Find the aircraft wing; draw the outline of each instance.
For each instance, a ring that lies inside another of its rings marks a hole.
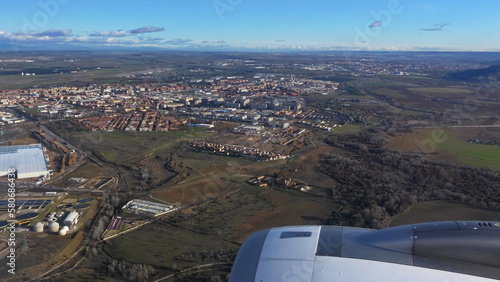
[[[294,282],[366,281],[497,281],[500,277],[500,222],[451,221],[398,226],[379,230],[337,226],[293,226],[268,229],[257,232],[248,237],[238,252],[230,278],[231,282]]]

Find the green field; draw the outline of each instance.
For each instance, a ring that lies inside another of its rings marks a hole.
[[[430,79],[430,77],[424,76],[407,75],[405,76],[388,75],[386,76],[380,76],[385,78],[402,79]]]
[[[212,154],[189,151],[179,152],[179,155],[182,159],[185,164],[197,171],[203,171],[207,169],[214,168],[224,169],[227,168],[236,168],[254,163],[248,159],[240,157],[241,158],[234,157],[224,156]]]
[[[337,133],[345,133],[355,131],[360,129],[360,125],[352,124],[345,124],[340,127],[336,127],[332,129],[332,132]]]
[[[500,146],[469,143],[468,140],[475,137],[474,128],[461,128],[459,129],[417,129],[410,133],[399,134],[391,139],[387,147],[393,149],[407,151],[427,153],[429,158],[435,160],[443,160],[462,165],[477,167],[485,167],[500,170]]]
[[[363,83],[362,86],[364,88],[369,88],[382,87],[387,87],[394,86],[398,85],[391,82],[370,82],[368,83]]]
[[[470,89],[460,88],[437,87],[414,87],[412,88],[408,88],[408,90],[424,94],[428,93],[443,94],[458,94],[469,93],[473,93],[474,91]]]
[[[483,209],[455,202],[441,201],[433,201],[431,202],[426,202],[418,204],[407,212],[403,214],[395,216],[390,223],[390,226],[394,226],[417,223],[437,221],[458,220],[498,221],[500,221],[500,212],[496,211]]]
[[[451,130],[446,130],[445,133],[447,137],[446,141],[442,143],[436,143],[437,151],[442,153],[444,159],[455,161],[461,164],[478,167],[485,167],[500,170],[500,146],[492,145],[476,144],[470,143],[459,137],[456,133]]]

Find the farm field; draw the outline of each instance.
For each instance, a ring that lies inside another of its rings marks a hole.
[[[406,213],[395,216],[390,223],[390,226],[395,226],[416,223],[437,221],[458,220],[498,221],[500,221],[500,212],[478,208],[455,202],[441,201],[434,201],[430,202],[426,202],[418,204],[407,212]]]

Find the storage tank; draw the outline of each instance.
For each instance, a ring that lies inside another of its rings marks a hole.
[[[33,226],[34,232],[41,233],[39,232],[43,232],[44,228],[44,224],[42,222],[38,222]]]
[[[65,236],[67,232],[67,230],[63,228],[60,230],[59,230],[58,234],[61,236]]]
[[[51,222],[49,225],[49,230],[50,232],[54,232],[54,233],[59,231],[59,223],[55,222]]]

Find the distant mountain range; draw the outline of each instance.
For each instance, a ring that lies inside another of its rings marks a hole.
[[[500,81],[500,65],[494,65],[487,68],[481,69],[475,69],[467,70],[459,72],[451,73],[447,76],[448,79],[472,82],[496,81]]]

